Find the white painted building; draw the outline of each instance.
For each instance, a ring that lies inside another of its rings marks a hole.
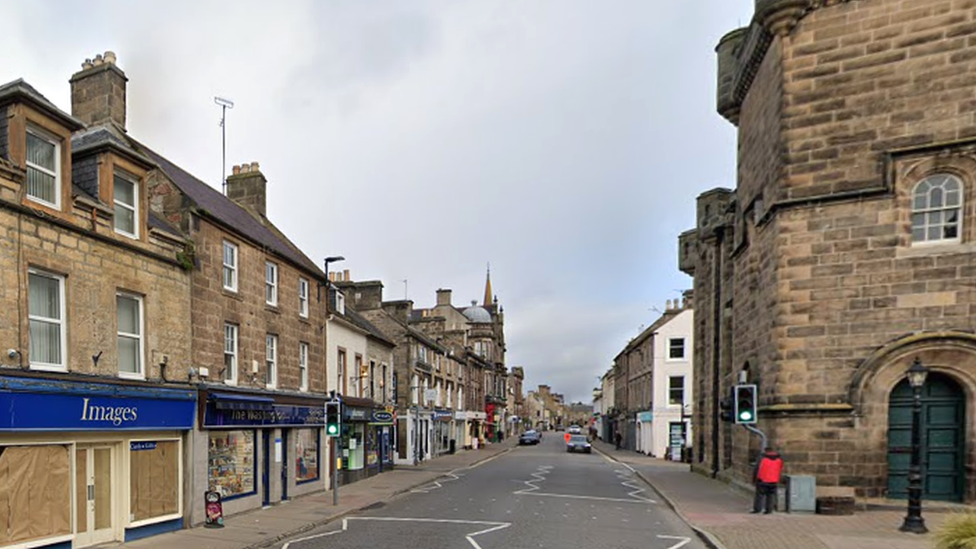
[[[692,439],[691,422],[693,395],[693,336],[694,312],[691,307],[685,306],[658,327],[654,336],[652,373],[653,377],[653,389],[651,417],[637,418],[651,420],[639,422],[649,437],[640,437],[650,442],[643,450],[655,457],[675,459],[670,449],[680,443],[679,437],[683,434],[684,445],[689,447]]]

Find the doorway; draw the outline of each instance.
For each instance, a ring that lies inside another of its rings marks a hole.
[[[76,479],[76,507],[77,511],[75,547],[84,547],[116,540],[116,528],[115,520],[117,503],[115,498],[114,473],[116,469],[116,454],[114,446],[104,445],[79,446],[76,449],[75,475]]]
[[[963,501],[965,476],[964,461],[965,395],[960,385],[948,376],[935,373],[929,375],[922,389],[921,430],[920,437],[921,465],[923,481],[923,499],[959,502]],[[891,393],[889,403],[888,452],[888,496],[894,498],[907,498],[908,474],[912,448],[912,426],[913,392],[907,381],[903,379]]]

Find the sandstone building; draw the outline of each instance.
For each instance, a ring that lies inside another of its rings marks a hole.
[[[760,385],[759,425],[785,457],[789,474],[815,474],[818,485],[867,497],[905,496],[911,414],[905,372],[915,358],[931,369],[923,399],[924,498],[971,502],[976,500],[976,450],[967,442],[976,438],[976,336],[976,247],[976,118],[976,2],[931,0],[758,0],[751,25],[728,34],[718,43],[718,112],[738,128],[738,168],[735,189],[714,189],[697,198],[697,227],[679,237],[679,268],[694,276],[697,468],[746,481],[759,443],[744,430],[719,422],[719,402],[739,378]]]

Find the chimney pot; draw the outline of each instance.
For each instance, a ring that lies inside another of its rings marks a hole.
[[[101,54],[97,54],[94,59],[94,64],[97,66],[103,64],[103,58]]]
[[[350,275],[350,271],[349,269],[345,269],[343,272],[343,280],[345,281],[349,281],[351,280]]]
[[[241,167],[238,165],[234,165],[232,168],[232,174],[234,175],[236,175],[240,174],[241,170]]]
[[[251,171],[255,172],[259,171],[259,163],[255,161],[252,161],[250,165]]]
[[[92,60],[88,57],[82,64],[82,70],[86,70],[94,67]]]
[[[104,56],[105,62],[112,64],[116,63],[117,58],[115,53],[109,50],[104,53]]]

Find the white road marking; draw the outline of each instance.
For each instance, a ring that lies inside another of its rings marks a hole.
[[[423,486],[419,488],[411,490],[411,493],[428,493],[434,490],[443,488],[441,481],[446,482],[459,480],[461,475],[455,474],[455,472],[450,472],[443,476],[447,477],[447,479],[442,478],[434,481],[432,484]]]
[[[476,549],[483,549],[473,538],[477,536],[510,527],[512,523],[502,522],[472,521],[448,519],[410,518],[388,517],[348,517],[343,520],[343,531],[348,530],[348,522],[352,520],[397,522],[412,522],[442,524],[464,524],[489,526],[489,528],[466,534],[465,535],[468,542]]]
[[[316,539],[341,533],[343,530],[338,530],[310,536],[289,541],[285,543],[282,547],[282,549],[288,549],[292,543],[296,543],[309,540]]]
[[[678,549],[686,545],[691,542],[691,538],[686,537],[674,536],[663,535],[659,535],[656,537],[663,539],[679,540],[678,543],[668,548],[669,549]]]
[[[537,472],[531,474],[533,480],[521,481],[529,487],[512,493],[515,495],[527,495],[541,497],[552,497],[569,499],[603,501],[634,503],[657,503],[656,501],[638,494],[645,492],[645,489],[633,484],[627,479],[620,483],[626,487],[634,489],[626,495],[633,499],[563,494],[559,494],[540,492],[541,488],[536,484],[546,480],[546,477],[553,468],[553,466],[540,466]],[[615,471],[621,479],[626,473],[622,471]]]

